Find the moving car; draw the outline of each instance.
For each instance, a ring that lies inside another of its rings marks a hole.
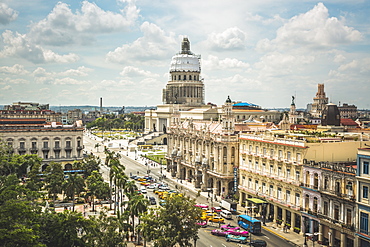
[[[267,245],[266,241],[262,240],[252,240],[249,244],[250,246],[257,247],[266,247]]]
[[[193,206],[198,207],[199,207],[203,209],[208,209],[208,205],[204,204],[196,204]]]
[[[150,205],[156,205],[156,201],[154,197],[150,197],[148,198],[149,200]]]
[[[215,229],[211,231],[212,236],[213,235],[220,236],[226,236],[228,233],[225,231],[221,229]]]
[[[220,229],[221,227],[221,229],[230,230],[239,230],[240,228],[241,227],[230,225],[232,224],[228,224],[226,225],[221,225]]]
[[[231,241],[234,242],[238,242],[242,244],[246,243],[247,241],[247,237],[234,235],[230,234],[227,234],[226,236],[226,240],[227,242]]]

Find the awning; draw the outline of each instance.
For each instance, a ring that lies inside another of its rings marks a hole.
[[[268,203],[266,201],[256,198],[246,198],[246,200],[255,204],[259,204]]]

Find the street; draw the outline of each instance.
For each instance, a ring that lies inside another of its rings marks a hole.
[[[126,168],[125,172],[129,177],[130,174],[143,176],[149,174],[159,182],[161,177],[161,169],[159,165],[153,166],[145,166],[139,162],[142,158],[138,156],[137,160],[133,159],[134,155],[133,152],[130,153],[125,150],[119,149],[111,149],[121,154],[121,162]],[[215,236],[211,235],[211,230],[219,228],[219,223],[211,223],[205,228],[201,228],[199,231],[199,238],[195,245],[198,247],[212,247],[221,246],[225,247],[238,246],[244,246],[238,243],[226,242],[225,237]],[[162,173],[168,177],[162,180],[168,184],[171,189],[176,189],[189,196],[192,198],[196,198],[197,203],[208,204],[207,198],[201,196],[197,198],[195,192],[183,184],[179,183],[175,180],[169,178],[170,174],[168,174],[163,167],[162,169]],[[295,245],[291,244],[272,233],[263,229],[262,230],[262,234],[258,235],[252,235],[252,240],[261,239],[266,241],[268,245],[266,246],[275,246],[294,247]],[[89,153],[92,149],[94,154],[100,157],[103,164],[104,162],[105,155],[103,151],[103,147],[99,147],[99,152],[96,152],[96,147],[94,150],[94,145],[99,142],[91,139],[85,135],[84,141],[85,149]],[[101,171],[105,180],[108,181],[109,169],[103,165]],[[237,225],[235,216],[232,220],[225,220],[225,224]],[[153,192],[148,192],[148,196],[153,196],[157,198]],[[213,202],[214,206],[218,206],[218,202]],[[243,245],[247,246],[249,245],[245,244]],[[140,188],[139,183],[138,186]]]

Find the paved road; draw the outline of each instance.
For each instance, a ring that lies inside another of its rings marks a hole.
[[[140,175],[144,175],[148,174],[148,170],[150,170],[150,175],[159,181],[161,177],[161,171],[160,166],[145,166],[129,157],[134,157],[133,153],[128,153],[124,150],[117,149],[113,150],[121,154],[121,162],[126,168],[125,172],[128,176],[131,174]],[[196,243],[196,247],[218,247],[249,246],[246,244],[242,245],[238,243],[225,242],[224,237],[215,236],[211,235],[211,230],[219,227],[219,223],[211,223],[208,227],[200,229],[199,234],[200,239]],[[266,241],[269,247],[295,247],[291,244],[271,233],[263,229],[261,235],[252,235],[252,239],[262,239]],[[172,189],[178,188],[180,191],[184,192],[192,198],[196,198],[196,193],[182,185],[168,178],[162,180],[167,183]],[[104,161],[105,154],[102,152],[103,148],[99,148],[101,152],[96,152],[93,148],[96,142],[96,141],[86,137],[84,140],[85,150],[89,151],[94,150],[94,154],[99,156]],[[198,203],[203,203],[208,204],[207,199],[201,196],[196,199]],[[105,178],[108,174],[108,168],[104,167],[101,170]],[[235,217],[233,220],[226,220],[226,224],[229,223],[237,226]],[[154,196],[154,193],[148,191],[148,196]],[[163,168],[162,173],[166,173]],[[218,206],[217,202],[213,203]],[[139,189],[140,185],[138,185]]]

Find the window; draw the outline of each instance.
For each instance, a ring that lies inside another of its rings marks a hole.
[[[368,214],[361,212],[360,215],[360,232],[365,234],[368,235]]]
[[[71,141],[66,141],[66,147],[69,148],[71,147]]]
[[[290,161],[291,159],[291,152],[289,150],[287,153],[287,160]]]
[[[20,148],[23,149],[25,148],[25,142],[20,142]]]
[[[259,185],[257,180],[255,180],[255,191],[257,191],[258,193],[259,189]]]
[[[290,192],[288,189],[286,192],[286,200],[289,205],[291,203]]]
[[[248,186],[251,190],[252,188],[252,180],[253,179],[249,178],[248,182]]]
[[[290,179],[291,177],[290,169],[288,169],[286,170],[287,174],[285,175],[287,175],[287,179]]]
[[[295,195],[295,202],[296,206],[300,206],[300,195],[301,194],[297,193]]]
[[[48,142],[43,142],[43,148],[48,148]]]
[[[363,198],[368,199],[368,187],[367,186],[363,186]]]
[[[280,201],[282,198],[281,199],[282,196],[282,192],[281,188],[278,188],[277,193],[277,197]]]
[[[272,148],[270,151],[271,159],[274,155],[274,150]]]
[[[55,148],[60,148],[60,142],[59,141],[55,141]]]
[[[367,174],[368,176],[369,172],[369,162],[363,162],[363,174]]]
[[[249,145],[249,153],[253,152],[252,151],[252,145]]]
[[[255,162],[255,171],[259,171],[259,169],[258,162]]]
[[[301,154],[299,153],[297,153],[297,162],[300,163],[301,161]]]
[[[324,203],[323,214],[327,216],[328,216],[329,203],[325,201]]]
[[[270,185],[269,192],[269,196],[272,197],[273,197],[273,185]]]
[[[265,174],[266,170],[266,164],[264,162],[262,165],[262,172],[264,172]]]
[[[37,147],[37,143],[36,142],[32,142],[31,145],[32,145],[32,149],[38,148]]]
[[[259,147],[257,145],[255,148],[255,154],[258,155],[259,151]]]
[[[279,150],[278,157],[279,159],[282,158],[283,154],[282,156],[282,150]]]
[[[266,155],[266,148],[264,146],[263,151],[263,155]]]
[[[282,172],[282,168],[280,167],[278,167],[278,177],[281,177],[282,173],[280,172]]]
[[[298,181],[299,183],[300,179],[300,172],[298,171],[296,171],[296,181]]]
[[[274,173],[273,172],[273,165],[270,165],[270,174]]]
[[[262,192],[263,194],[267,193],[266,187],[266,183],[262,183]]]

